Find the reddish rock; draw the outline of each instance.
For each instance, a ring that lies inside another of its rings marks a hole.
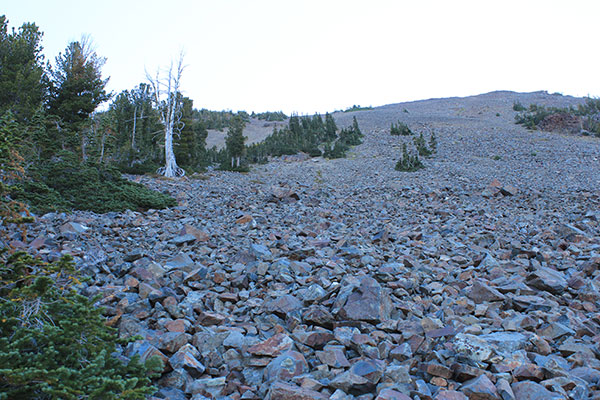
[[[357,286],[340,291],[336,303],[340,308],[338,315],[340,319],[367,321],[377,323],[390,318],[392,309],[390,298],[385,289],[374,279],[370,277],[363,277]]]
[[[436,395],[433,400],[469,400],[469,398],[464,394],[460,392],[453,390],[440,390]]]
[[[433,376],[442,377],[448,379],[450,379],[453,375],[453,371],[449,368],[443,365],[435,363],[430,363],[425,366],[426,372]]]
[[[276,381],[271,386],[269,390],[269,395],[271,400],[325,400],[329,399],[329,396],[324,395],[316,391],[280,381]]]
[[[246,224],[252,221],[253,219],[251,215],[247,214],[246,214],[236,219],[235,223],[238,224]]]
[[[165,351],[169,353],[174,353],[187,343],[189,343],[192,337],[188,334],[179,332],[167,332],[162,334],[159,338],[159,349]]]
[[[527,363],[521,365],[514,369],[512,374],[515,379],[519,381],[528,380],[533,380],[538,382],[544,379],[544,373],[541,367],[531,363]]]
[[[196,239],[197,241],[201,242],[205,242],[209,240],[210,236],[205,232],[201,230],[190,225],[184,225],[183,229],[180,231],[180,235],[185,235],[189,234],[193,235]]]
[[[221,325],[227,320],[227,316],[218,313],[210,312],[200,312],[198,318],[198,323],[203,326]]]
[[[175,320],[171,320],[166,322],[165,324],[165,328],[170,332],[184,332],[186,331],[185,324],[185,320],[181,319],[177,319]]]
[[[468,297],[477,303],[487,302],[494,301],[503,301],[506,297],[496,289],[488,285],[480,279],[476,279],[473,284],[472,288],[468,293]]]
[[[174,370],[179,369],[183,369],[189,373],[192,377],[197,378],[201,376],[204,373],[205,369],[204,365],[196,358],[200,358],[200,354],[196,348],[189,344],[186,344],[177,351],[173,356],[169,358],[169,363]]]
[[[317,358],[324,364],[334,368],[345,368],[351,366],[346,357],[343,346],[332,346],[322,351],[317,351],[316,354]]]
[[[277,356],[286,351],[291,349],[294,343],[292,339],[288,336],[282,333],[279,333],[264,341],[252,346],[248,348],[248,353],[258,356]]]

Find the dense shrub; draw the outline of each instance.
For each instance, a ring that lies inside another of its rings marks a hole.
[[[128,181],[120,176],[119,171],[114,168],[98,164],[86,163],[80,163],[69,153],[62,153],[59,159],[37,169],[33,174],[33,179],[18,186],[13,191],[13,195],[16,199],[29,203],[34,211],[43,213],[50,211],[68,209],[90,210],[98,213],[102,213],[111,211],[160,209],[177,205],[175,200],[169,196],[149,189],[140,184]]]
[[[269,156],[274,157],[285,155],[292,155],[301,152],[307,153],[312,157],[323,156],[327,158],[344,158],[349,147],[361,144],[363,135],[354,116],[352,126],[344,128],[337,135],[337,127],[332,116],[326,113],[325,123],[321,116],[317,114],[311,117],[291,115],[288,126],[280,129],[274,128],[273,133],[260,143],[251,145],[246,148],[246,157],[249,163],[265,163]]]
[[[119,171],[127,174],[136,175],[154,174],[160,166],[160,165],[151,160],[144,162],[137,162],[130,164],[122,164],[118,166]]]

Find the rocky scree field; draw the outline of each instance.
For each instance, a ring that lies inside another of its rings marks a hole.
[[[178,207],[149,212],[48,214],[37,218],[21,247],[38,249],[49,261],[71,253],[82,271],[94,278],[82,288],[85,295],[101,294],[107,320],[124,338],[139,334],[143,339],[123,348],[123,356],[159,356],[166,364],[154,399],[368,399],[391,400],[426,399],[447,400],[476,399],[600,399],[600,245],[599,222],[600,139],[528,130],[514,123],[513,103],[565,106],[580,104],[584,99],[539,93],[496,92],[472,97],[431,100],[385,106],[357,112],[335,114],[338,126],[345,127],[356,116],[366,139],[345,159],[292,161],[280,159],[253,168],[249,174],[213,172],[200,179],[131,178],[178,198]],[[389,136],[390,123],[402,120],[415,132],[436,133],[439,151],[415,174],[394,171],[403,141],[412,144],[412,138]]]

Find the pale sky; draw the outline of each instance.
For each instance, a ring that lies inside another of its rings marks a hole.
[[[183,48],[186,67],[182,80],[183,94],[193,99],[196,108],[309,113],[331,111],[355,105],[372,106],[429,98],[472,95],[497,90],[531,91],[542,90],[578,96],[600,96],[600,54],[597,47],[600,0],[541,1],[381,0],[358,1],[346,0],[214,0],[210,1],[162,0],[110,0],[98,1],[76,0],[0,0],[0,14],[6,14],[11,26],[19,26],[24,22],[35,22],[44,33],[43,45],[46,58],[51,61],[72,41],[90,34],[99,55],[108,58],[102,73],[110,78],[108,89],[116,93],[145,81],[145,69],[151,72],[175,59]]]

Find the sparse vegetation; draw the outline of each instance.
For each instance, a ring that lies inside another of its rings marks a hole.
[[[432,131],[430,136],[429,143],[429,148],[432,153],[438,152],[437,151],[437,147],[438,143],[437,142],[437,138],[435,134],[436,133]]]
[[[288,117],[286,114],[281,111],[277,112],[272,112],[252,113],[250,117],[270,122],[275,121],[285,121]]]
[[[428,147],[424,137],[422,133],[420,133],[419,136],[413,138],[413,142],[419,155],[424,157],[428,157],[433,154],[434,150],[433,150]]]
[[[404,123],[400,121],[399,120],[396,124],[392,123],[390,129],[390,134],[396,136],[407,136],[412,135],[412,132],[408,126]]]
[[[561,108],[551,107],[547,108],[536,104],[531,104],[528,109],[516,115],[515,118],[516,123],[525,126],[527,129],[534,130],[541,128],[552,130],[562,128],[559,126],[552,126],[557,121],[566,121],[566,125],[570,125],[571,130],[577,130],[584,135],[594,135],[600,137],[600,99],[596,99],[588,98],[585,104],[581,104],[577,107]]]
[[[420,169],[424,168],[424,166],[420,160],[418,154],[413,152],[409,152],[406,143],[403,143],[402,148],[402,152],[401,157],[396,164],[395,168],[397,171],[408,172],[414,172]]]
[[[362,111],[367,110],[371,110],[374,108],[370,106],[364,107],[363,107],[359,105],[354,105],[351,107],[349,107],[343,111],[346,113],[349,112]]]
[[[513,104],[513,110],[519,112],[525,111],[526,109],[519,101],[515,101]]]

